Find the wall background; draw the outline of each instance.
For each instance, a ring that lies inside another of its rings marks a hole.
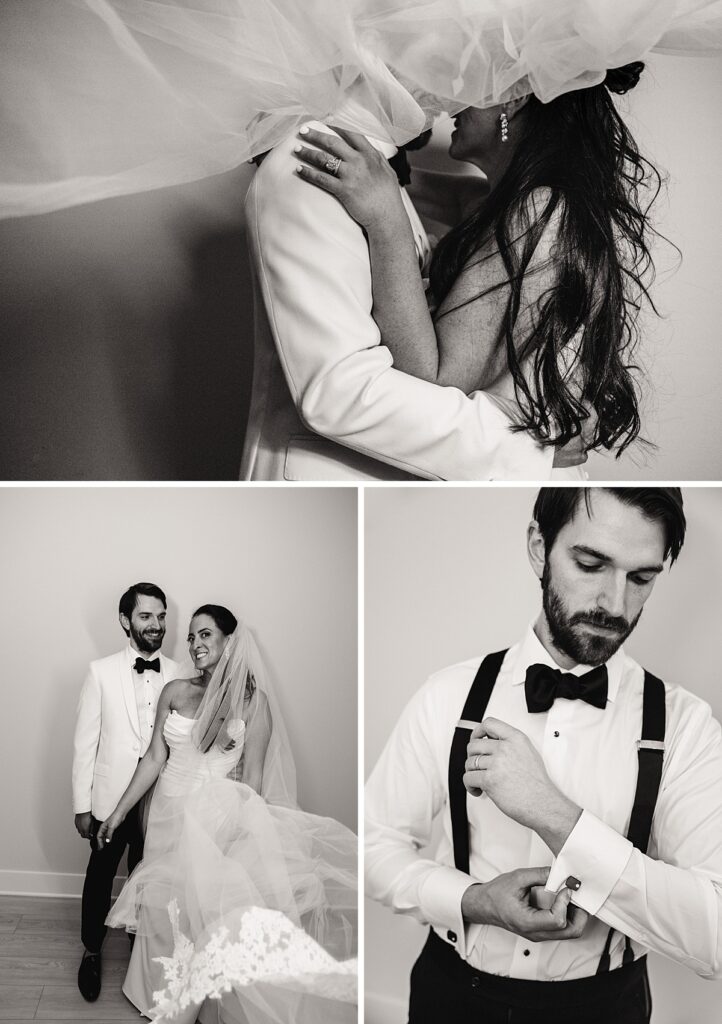
[[[431,673],[445,666],[513,644],[539,611],[539,587],[526,558],[525,533],[537,491],[526,488],[366,489],[365,508],[365,771],[370,772],[404,705]],[[684,491],[689,530],[682,554],[669,576],[660,577],[638,626],[625,647],[633,657],[666,680],[682,684],[711,704],[717,718],[722,720],[722,693],[719,682],[717,637],[722,606],[716,581],[722,577],[722,488],[688,488]],[[424,942],[427,930],[412,920],[397,916],[381,906],[366,900],[366,1024],[401,1024],[406,1018],[409,970]],[[670,961],[650,955],[656,1024],[716,1024],[720,1019],[721,989]]]
[[[253,169],[246,167],[196,184],[103,202],[44,216],[0,223],[0,317],[5,333],[0,369],[5,386],[0,421],[4,443],[0,463],[0,480],[221,480],[237,478],[248,407],[252,362],[252,308],[244,234],[243,199]],[[722,85],[722,61],[654,56],[637,89],[621,102],[643,151],[669,173],[668,194],[657,202],[656,225],[683,250],[681,267],[670,247],[657,248],[658,282],[654,293],[665,319],[648,319],[641,356],[651,384],[645,388],[646,434],[659,450],[632,453],[618,462],[600,455],[589,462],[593,478],[722,479],[722,454],[718,445],[722,416],[716,388],[722,376],[722,354],[718,342],[716,291],[722,265],[715,227],[722,219],[722,201],[715,177],[722,160],[722,138],[715,127],[713,103]],[[439,162],[444,130],[439,127],[437,145],[418,159]]]
[[[357,560],[356,491],[348,489],[124,488],[4,488],[0,494],[0,559],[5,583],[0,594],[0,617],[5,633],[3,713],[0,728],[4,770],[0,787],[0,891],[80,894],[89,850],[73,827],[70,778],[76,705],[89,661],[120,650],[127,642],[117,619],[117,602],[127,586],[140,579],[159,583],[169,597],[168,626],[163,651],[182,660],[188,621],[197,605],[207,602],[225,604],[252,627],[280,701],[297,766],[299,802],[308,811],[333,816],[355,830],[357,821]]]

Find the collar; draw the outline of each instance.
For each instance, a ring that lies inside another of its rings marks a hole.
[[[129,665],[135,673],[134,666],[135,660],[140,657],[147,661],[152,660],[156,657],[161,658],[161,651],[159,650],[154,654],[150,656],[144,655],[135,650],[130,642],[129,642],[126,649],[127,651]]]
[[[337,125],[342,128],[363,134],[371,144],[388,159],[398,153],[398,148],[389,138],[378,119],[365,109],[362,104],[350,97],[346,97],[337,110],[324,122],[311,121],[315,129],[329,131],[329,127]]]
[[[511,684],[515,686],[524,683],[527,669],[533,664],[543,664],[553,668],[579,676],[591,670],[594,666],[578,664],[571,669],[563,669],[546,649],[537,636],[531,623],[518,646],[512,670]],[[626,656],[621,646],[606,663],[608,678],[608,701],[615,701],[621,683]]]

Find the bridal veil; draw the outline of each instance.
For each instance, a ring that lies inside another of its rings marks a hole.
[[[186,182],[223,172],[270,148],[309,119],[329,120],[349,96],[370,113],[386,137],[400,145],[420,133],[428,113],[496,104],[532,90],[542,101],[601,82],[607,69],[641,58],[652,49],[675,53],[718,52],[722,44],[722,2],[705,0],[448,0],[4,0],[0,8],[0,216],[43,212],[108,197]]]

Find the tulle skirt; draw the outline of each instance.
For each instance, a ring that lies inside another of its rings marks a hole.
[[[722,43],[722,2],[716,0],[357,0],[2,0],[0,11],[0,216],[36,213],[121,194],[186,182],[227,170],[275,145],[309,119],[337,119],[350,98],[364,116],[346,127],[368,130],[367,116],[376,134],[401,144],[420,133],[426,115],[443,107],[453,114],[467,105],[489,106],[533,90],[542,101],[603,81],[605,70],[642,57],[652,48],[678,53],[718,52]]]
[[[164,791],[162,778],[152,800],[144,857],[127,882],[108,919],[108,924],[137,934],[123,991],[142,1013],[158,1020],[192,1024],[198,1015],[203,1024],[290,1024],[294,1022],[349,1024],[356,1021],[356,981],[357,851],[355,835],[333,820],[265,803],[250,787],[224,779],[210,780],[191,793],[178,795]]]

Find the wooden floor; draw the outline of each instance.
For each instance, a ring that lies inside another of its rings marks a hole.
[[[116,1021],[141,1021],[145,1020],[122,994],[121,987],[129,958],[129,944],[125,932],[110,931],[103,947],[102,991],[97,1003],[87,1003],[77,989],[77,972],[83,949],[80,939],[80,899],[16,896],[0,896],[0,1021],[7,1023],[36,1020],[49,1024],[72,1021],[88,1024]]]

